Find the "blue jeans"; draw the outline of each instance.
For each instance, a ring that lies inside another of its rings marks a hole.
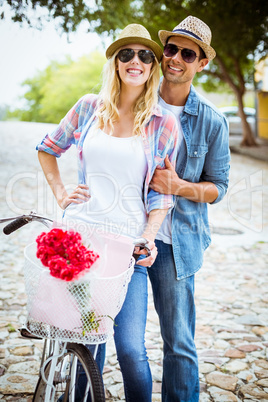
[[[145,346],[145,331],[147,316],[148,290],[147,283],[147,268],[135,264],[135,269],[128,287],[127,295],[121,310],[115,319],[114,338],[118,359],[124,382],[125,398],[126,402],[151,402],[152,394],[152,379]],[[103,370],[105,355],[105,343],[98,346],[98,352],[96,357],[96,361],[101,373]],[[78,385],[81,391],[85,390],[86,380],[81,375],[81,380]],[[92,354],[94,353],[94,345],[87,345]],[[87,401],[90,402],[90,396]]]
[[[156,240],[156,245],[158,249],[158,255],[155,262],[151,268],[147,269],[152,286],[155,306],[160,322],[161,333],[164,343],[163,375],[162,390],[162,402],[198,402],[199,398],[199,386],[198,361],[196,349],[194,341],[195,327],[194,279],[194,275],[177,281],[174,259],[171,245]]]
[[[129,285],[125,301],[121,310],[115,320],[115,332],[114,337],[117,355],[124,382],[125,398],[127,402],[151,402],[152,394],[152,379],[145,346],[145,329],[147,317],[148,290],[147,285],[147,269],[141,266],[135,265],[135,269]]]

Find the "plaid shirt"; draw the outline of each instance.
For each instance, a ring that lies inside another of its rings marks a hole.
[[[149,184],[153,175],[156,166],[164,167],[164,159],[167,154],[174,167],[177,155],[177,144],[178,128],[175,116],[170,112],[157,105],[154,110],[151,119],[146,125],[142,138],[146,157],[148,165],[144,188],[144,201],[147,213],[155,209],[168,209],[174,206],[174,200],[172,195],[167,195],[158,193],[149,188]],[[47,134],[41,142],[35,149],[43,151],[58,157],[69,148],[72,144],[76,144],[78,153],[79,165],[78,178],[80,184],[85,184],[85,172],[82,154],[83,143],[88,130],[96,120],[94,113],[98,96],[91,94],[83,97],[73,106],[57,127],[51,134]]]

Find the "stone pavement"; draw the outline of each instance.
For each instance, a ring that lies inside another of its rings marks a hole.
[[[248,156],[255,159],[268,162],[268,139],[257,138],[257,142],[258,146],[256,147],[241,147],[240,144],[241,140],[241,136],[236,136],[232,135],[231,137],[230,135],[230,143],[229,141],[230,148],[233,153],[237,153],[243,155]]]
[[[201,393],[199,402],[260,401],[268,401],[268,363],[267,359],[268,335],[268,227],[268,210],[266,206],[268,199],[268,163],[237,154],[232,154],[229,192],[223,201],[209,208],[212,236],[212,244],[206,253],[203,267],[196,276],[196,294],[197,316],[196,341],[199,358]],[[30,401],[37,378],[42,341],[25,340],[18,335],[17,328],[23,323],[26,313],[26,300],[23,278],[23,248],[43,229],[34,223],[7,237],[0,233],[0,401]],[[48,216],[59,216],[59,212],[44,182],[37,160],[34,146],[50,126],[32,123],[0,123],[1,148],[0,169],[0,216],[11,216],[29,211],[33,209]],[[157,317],[154,310],[151,292],[150,297],[146,342],[153,378],[153,401],[161,401],[162,346]],[[121,374],[117,363],[113,342],[109,342],[104,377],[107,397],[107,401],[117,401],[124,400],[124,395]],[[76,169],[74,159],[64,155],[60,162],[64,173],[64,178],[70,187],[76,183]]]

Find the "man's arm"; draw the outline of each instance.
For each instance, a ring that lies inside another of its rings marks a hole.
[[[211,182],[203,182],[195,183],[189,182],[179,178],[174,168],[170,162],[167,155],[165,159],[165,164],[166,168],[164,169],[157,168],[151,181],[150,186],[154,191],[165,194],[171,194],[183,197],[195,202],[212,203],[217,199],[218,195],[218,190],[215,184]]]

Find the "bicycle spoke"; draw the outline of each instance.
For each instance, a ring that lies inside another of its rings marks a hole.
[[[52,382],[48,388],[45,381],[41,376],[38,382],[33,400],[34,402],[49,401],[70,402],[81,401],[101,402],[105,401],[104,391],[101,374],[99,372],[96,363],[88,350],[85,346],[76,344],[67,344],[65,351],[63,356],[59,357],[56,365],[53,365],[53,360],[48,360],[45,368],[44,369],[45,378],[53,378]],[[51,388],[52,383],[54,388],[54,395],[52,395]],[[52,399],[45,399],[49,394]]]

